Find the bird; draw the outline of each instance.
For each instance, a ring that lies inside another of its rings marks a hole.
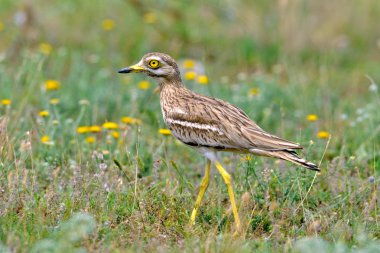
[[[190,226],[195,223],[197,213],[209,183],[211,165],[213,164],[221,175],[226,185],[237,230],[241,228],[241,223],[236,205],[231,176],[218,159],[218,152],[231,152],[270,157],[285,160],[314,171],[319,171],[319,167],[315,164],[299,157],[296,151],[302,149],[301,145],[281,138],[266,132],[252,120],[248,116],[243,110],[232,104],[220,99],[196,93],[185,87],[182,81],[180,71],[174,59],[166,53],[153,52],[145,54],[138,63],[121,69],[117,72],[122,74],[133,73],[142,73],[152,78],[157,82],[160,95],[160,105],[164,122],[174,137],[186,145],[195,149],[205,156],[207,161],[204,176],[200,184],[200,190],[190,217]]]

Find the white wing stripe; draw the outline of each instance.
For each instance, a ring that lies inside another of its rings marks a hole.
[[[221,131],[216,127],[211,125],[203,124],[192,122],[177,120],[169,118],[166,118],[166,122],[169,124],[177,124],[183,126],[197,129],[210,130],[216,132],[218,132],[219,135],[223,135],[223,132]]]

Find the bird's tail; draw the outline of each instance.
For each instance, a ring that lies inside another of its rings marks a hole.
[[[251,149],[249,150],[252,154],[256,154],[258,155],[272,157],[277,158],[288,161],[314,171],[320,171],[319,167],[313,163],[309,162],[302,158],[300,158],[296,152],[292,150],[267,150]]]

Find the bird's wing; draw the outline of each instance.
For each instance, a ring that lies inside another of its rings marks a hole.
[[[288,141],[267,133],[255,123],[239,108],[229,103],[222,100],[192,93],[176,100],[184,102],[178,104],[177,107],[170,108],[167,112],[165,121],[174,136],[183,142],[189,145],[242,150],[248,150],[254,148],[268,150],[277,150],[298,149],[303,148],[298,144]]]

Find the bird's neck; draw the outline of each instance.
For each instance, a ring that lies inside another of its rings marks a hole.
[[[161,106],[169,106],[171,105],[173,101],[180,99],[181,96],[185,94],[189,92],[191,92],[180,82],[162,82],[164,83],[160,83],[159,89],[160,93],[160,96]]]
[[[175,76],[177,77],[166,78],[162,77],[158,79],[157,80],[159,85],[159,89],[161,93],[164,90],[173,90],[178,89],[185,88],[183,84],[180,76]]]
[[[166,121],[168,113],[174,109],[175,108],[181,105],[183,103],[179,103],[185,96],[186,98],[186,94],[192,92],[188,89],[180,82],[178,83],[166,82],[160,84],[160,105],[164,121],[167,125]]]

